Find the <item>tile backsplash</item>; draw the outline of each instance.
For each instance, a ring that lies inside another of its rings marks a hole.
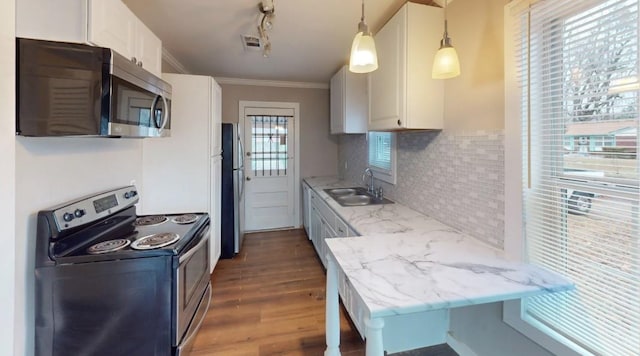
[[[376,180],[376,186],[381,185],[387,197],[420,212],[442,221],[449,225],[499,248],[504,248],[504,130],[460,132],[453,133],[442,131],[401,132],[397,134],[397,184],[393,185]],[[340,139],[339,152],[339,171],[342,178],[362,184],[362,174],[367,165],[367,148],[366,135],[342,135]]]

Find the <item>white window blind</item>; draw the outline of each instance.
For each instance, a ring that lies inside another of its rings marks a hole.
[[[593,354],[610,355],[638,355],[640,351],[640,239],[639,218],[640,210],[638,144],[639,123],[638,78],[638,0],[530,0],[513,7],[517,25],[516,48],[520,84],[522,89],[523,151],[524,228],[527,259],[531,262],[543,265],[570,278],[576,285],[576,291],[527,299],[523,304],[525,318],[532,318],[551,332]]]
[[[396,184],[396,151],[395,134],[388,132],[368,132],[368,165],[375,173],[375,178],[392,184]]]
[[[369,165],[387,171],[392,171],[391,160],[392,134],[388,132],[369,132]]]

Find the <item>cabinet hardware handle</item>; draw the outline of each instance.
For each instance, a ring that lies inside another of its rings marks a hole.
[[[398,127],[399,126],[401,126],[401,120],[397,120]]]
[[[250,177],[246,177],[246,180],[249,181],[252,179]]]

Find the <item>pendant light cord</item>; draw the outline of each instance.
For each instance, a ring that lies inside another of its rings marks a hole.
[[[447,6],[448,0],[444,0],[444,37],[448,37],[448,29],[447,12]]]
[[[362,10],[361,21],[364,22],[365,18],[365,9],[364,0],[362,0]]]

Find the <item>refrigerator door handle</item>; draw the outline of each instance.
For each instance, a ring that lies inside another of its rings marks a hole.
[[[238,170],[240,179],[239,177],[239,182],[238,182],[240,186],[239,196],[239,200],[242,200],[243,195],[245,187],[244,170],[242,168]]]
[[[241,137],[240,138],[240,135],[237,136],[239,151],[239,155],[238,159],[239,161],[238,163],[239,167],[237,168],[243,168],[244,166],[244,149]]]

